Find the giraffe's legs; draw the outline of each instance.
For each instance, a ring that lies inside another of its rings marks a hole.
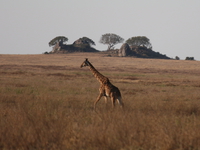
[[[104,96],[105,101],[106,105],[108,100],[107,96]]]
[[[111,96],[112,105],[113,109],[115,106],[115,97]]]
[[[108,106],[108,98],[109,97],[105,96],[104,95],[105,103],[106,109]]]
[[[100,100],[103,95],[101,92],[98,97],[97,98],[97,99],[94,103],[94,110],[96,110],[96,105],[99,100]]]
[[[121,107],[124,107],[124,105],[122,101],[121,97],[119,97],[117,98],[119,105],[120,103]]]

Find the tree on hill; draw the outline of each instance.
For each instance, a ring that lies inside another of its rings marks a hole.
[[[131,46],[140,46],[145,47],[149,49],[152,49],[152,46],[149,39],[145,36],[135,36],[137,37],[128,38],[130,39],[126,40],[126,44],[127,43]]]
[[[94,41],[87,37],[82,37],[81,39],[90,45],[90,46],[95,45],[96,45]]]
[[[80,38],[73,43],[73,44],[78,45],[87,45],[91,47],[93,45],[95,45],[95,42],[89,38],[87,37],[84,37]]]
[[[176,60],[180,60],[180,59],[177,55],[175,58]]]
[[[58,36],[53,39],[48,43],[50,45],[48,46],[52,46],[56,45],[56,44],[61,42],[62,44],[68,41],[68,38],[64,36]]]
[[[115,46],[113,45],[119,44],[117,43],[121,43],[125,40],[119,36],[115,34],[109,33],[106,34],[102,35],[102,37],[101,37],[99,42],[103,44],[104,44],[108,45],[108,49],[106,50],[109,50]]]
[[[185,60],[195,60],[194,57],[186,57]]]

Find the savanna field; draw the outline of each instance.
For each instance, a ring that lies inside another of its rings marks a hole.
[[[196,150],[200,149],[200,61],[171,60],[147,59],[116,57],[104,57],[104,54],[92,53],[71,53],[73,54],[47,55],[0,55],[0,149],[5,150]],[[110,100],[106,105],[103,97],[98,104],[96,112],[93,109],[93,104],[99,93],[99,83],[88,68],[80,68],[81,63],[87,58],[99,72],[110,79],[111,83],[120,89],[125,107],[123,109],[117,104],[113,110]]]

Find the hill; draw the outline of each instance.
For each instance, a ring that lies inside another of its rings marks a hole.
[[[151,48],[149,48],[142,46],[130,46],[126,43],[124,43],[118,51],[118,56],[124,57],[128,56],[142,58],[151,58],[166,59],[171,59],[168,56],[161,54],[158,52],[153,51]]]
[[[161,54],[145,47],[129,47],[128,44],[124,43],[121,47],[122,48],[118,49],[103,51],[103,53],[107,55],[107,56],[114,57],[120,56],[127,57],[147,58],[167,59],[171,59],[168,56]],[[89,45],[84,43],[81,42],[83,41],[78,40],[73,43],[74,44],[68,45],[62,44],[61,42],[56,44],[53,48],[53,50],[49,53],[52,54],[61,54],[79,52],[100,52],[102,51],[97,50]],[[121,53],[125,53],[126,54],[121,54]]]
[[[69,45],[63,44],[61,43],[63,42],[60,42],[55,45],[50,53],[51,54],[61,54],[66,53],[81,52],[99,52],[99,51],[92,47],[89,46],[91,45],[85,44],[76,44],[76,42],[73,42],[75,43]]]
[[[131,47],[131,48],[133,55],[139,58],[151,58],[166,59],[170,59],[168,56],[161,54],[158,52],[156,52],[151,49],[149,49],[145,47]]]

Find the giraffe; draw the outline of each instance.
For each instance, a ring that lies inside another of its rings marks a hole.
[[[115,105],[115,101],[117,100],[119,104],[120,104],[123,109],[124,105],[124,103],[123,105],[121,94],[119,89],[110,82],[108,78],[104,76],[96,70],[92,64],[88,61],[88,59],[87,57],[83,63],[82,63],[80,67],[84,67],[88,66],[91,71],[96,79],[100,82],[99,95],[94,103],[94,110],[96,110],[96,105],[101,98],[103,96],[104,96],[106,103],[107,101],[107,97],[111,97],[110,98],[112,102],[112,106],[114,109]]]

